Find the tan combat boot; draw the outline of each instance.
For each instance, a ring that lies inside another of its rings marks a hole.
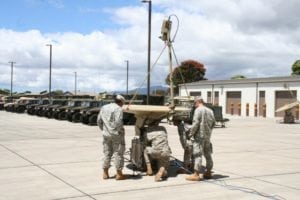
[[[186,180],[191,181],[200,181],[201,180],[200,175],[198,171],[195,171],[193,174],[187,177],[186,176]]]
[[[157,182],[162,180],[162,178],[165,173],[165,168],[164,167],[160,167],[160,168],[155,177],[155,181]]]
[[[147,170],[146,175],[151,176],[153,175],[153,171],[150,163],[145,166],[147,166]]]
[[[109,169],[108,168],[104,168],[103,171],[103,179],[108,179],[109,177],[108,171]]]
[[[122,180],[126,179],[122,172],[122,170],[117,170],[116,179],[117,180]]]
[[[203,176],[205,179],[211,179],[212,178],[212,174],[211,171],[206,171]]]

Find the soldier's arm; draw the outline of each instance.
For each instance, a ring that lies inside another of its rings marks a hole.
[[[194,113],[192,125],[190,129],[190,137],[194,136],[195,134],[198,130],[200,126],[200,114],[197,109],[196,111],[195,109],[195,113]]]
[[[102,129],[103,131],[103,121],[101,117],[101,111],[100,111],[97,118],[97,123],[101,131]]]
[[[114,118],[115,120],[114,127],[111,128],[113,128],[119,132],[120,131],[124,131],[123,124],[123,113],[122,109],[118,109],[114,111],[115,118]]]

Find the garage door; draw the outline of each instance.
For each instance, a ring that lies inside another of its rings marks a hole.
[[[275,94],[275,111],[279,108],[287,104],[295,102],[297,99],[296,100],[297,95],[297,91],[293,90],[291,91],[276,91]],[[299,114],[297,106],[292,109],[292,114],[294,115],[296,119],[299,119]],[[275,112],[275,116],[278,117],[283,117],[284,115],[284,111],[280,112]]]
[[[265,91],[259,91],[259,116],[261,116],[265,117],[266,115],[266,107],[263,106],[266,104],[265,97]]]
[[[240,110],[241,96],[241,92],[239,91],[231,91],[226,93],[226,113],[229,114],[240,115]]]

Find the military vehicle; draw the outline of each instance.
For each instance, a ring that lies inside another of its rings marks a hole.
[[[36,115],[40,112],[40,108],[41,109],[43,105],[45,105],[49,104],[49,100],[47,99],[39,99],[37,104],[31,104],[27,105],[26,110],[27,108],[27,113],[31,115]]]
[[[46,109],[48,106],[52,105],[50,100],[49,102],[48,100],[48,103],[41,105],[37,107],[36,106],[35,114],[40,117],[44,116]]]
[[[19,111],[17,110],[19,103],[20,105],[26,103],[28,99],[32,99],[30,98],[22,97],[19,99],[17,99],[12,102],[4,104],[4,109],[9,112],[15,112]]]
[[[81,120],[81,114],[85,111],[92,108],[99,107],[99,106],[101,103],[101,101],[91,100],[84,100],[86,101],[82,101],[80,106],[76,107],[75,107],[68,109],[67,116],[67,120],[71,122],[80,122]]]
[[[0,96],[0,110],[4,110],[4,106],[5,102],[4,101],[4,97]]]
[[[92,125],[97,125],[97,119],[98,113],[99,113],[102,106],[111,103],[115,101],[111,99],[105,100],[101,99],[103,100],[100,100],[97,107],[93,107],[89,109],[80,111],[81,116],[80,117],[80,121],[85,124]]]
[[[20,100],[17,101],[14,107],[14,112],[20,113],[24,113],[27,108],[28,105],[35,104],[38,102],[38,99],[30,98],[25,98],[21,97]]]
[[[185,123],[192,124],[193,117],[195,108],[193,98],[187,99],[185,98],[175,97],[175,105],[178,106],[189,108],[187,111],[176,113],[172,116],[172,120],[170,121],[174,121],[176,123],[179,121],[184,121]],[[205,103],[205,106],[209,108],[213,111],[216,122],[216,126],[221,126],[222,128],[225,127],[225,122],[227,122],[230,120],[227,118],[223,118],[222,111],[222,106],[214,105],[210,103]]]
[[[81,102],[84,100],[69,100],[67,105],[59,107],[53,110],[53,117],[56,119],[63,120],[67,120],[67,114],[68,110],[74,107],[77,107],[81,105]]]
[[[5,103],[4,106],[4,110],[10,112],[12,112],[14,109],[15,103],[11,102],[9,103]]]
[[[80,112],[81,116],[80,117],[80,121],[84,124],[93,125],[97,125],[97,118],[101,108],[104,105],[114,102],[114,100],[112,99],[102,99],[98,105],[97,107],[89,108],[91,109],[81,110]],[[124,125],[131,125],[135,124],[136,120],[136,119],[133,113],[131,113],[123,112],[123,121]],[[135,100],[131,102],[130,103],[137,105],[135,104],[140,104],[144,101],[140,100]],[[126,99],[125,104],[128,104],[129,102],[129,100],[127,100]]]
[[[53,117],[54,113],[54,110],[60,108],[58,107],[66,106],[68,102],[68,100],[64,99],[54,99],[56,100],[52,100],[51,104],[44,108],[44,112],[43,116],[47,117],[48,118],[53,118],[54,116]]]

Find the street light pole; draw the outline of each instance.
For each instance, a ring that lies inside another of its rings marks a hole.
[[[52,66],[52,44],[49,44],[45,45],[50,47],[50,54],[49,69],[49,101],[51,98],[51,80]]]
[[[129,64],[129,60],[125,60],[127,68],[126,67],[127,71],[127,75],[126,78],[127,76],[126,87],[126,93],[128,96],[128,78]]]
[[[77,72],[76,71],[74,72],[75,76],[75,95],[77,95]]]
[[[150,0],[143,0],[140,2],[144,3],[148,3],[148,34],[148,56],[147,77],[147,105],[149,105],[150,89],[150,74],[151,52],[151,19],[152,5],[152,1]]]
[[[17,62],[9,61],[11,62],[7,62],[11,64],[11,86],[10,95],[12,99],[13,89],[13,65]]]

